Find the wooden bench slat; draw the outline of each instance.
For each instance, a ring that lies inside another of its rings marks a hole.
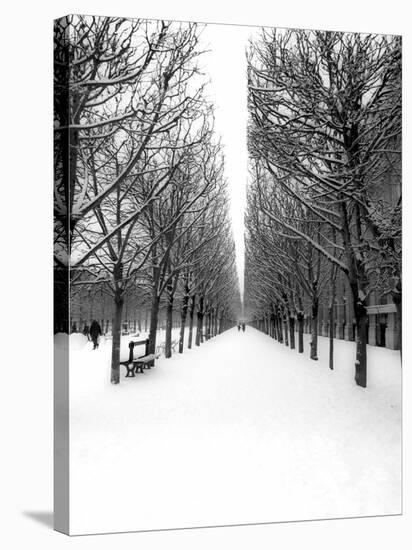
[[[156,358],[154,354],[150,354],[150,355],[140,357],[133,360],[133,363],[146,363],[151,361],[155,359]]]

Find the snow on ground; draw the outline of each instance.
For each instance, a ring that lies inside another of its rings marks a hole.
[[[70,385],[70,493],[71,534],[103,532],[389,514],[401,512],[401,376],[399,352],[368,346],[369,362],[368,389],[359,388],[354,381],[355,344],[350,342],[335,340],[335,372],[328,369],[328,340],[320,337],[319,362],[309,360],[309,336],[305,336],[305,354],[299,354],[248,326],[245,334],[233,329],[181,355],[159,359],[155,368],[127,379],[116,386],[110,384],[110,345],[103,345],[95,352],[90,345],[71,344]],[[126,348],[130,337],[123,337]]]

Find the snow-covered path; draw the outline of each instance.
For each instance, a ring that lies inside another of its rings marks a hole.
[[[354,343],[336,340],[336,371],[327,368],[327,339],[320,338],[320,361],[308,360],[307,343],[304,356],[249,327],[244,334],[233,329],[194,349],[168,359],[160,358],[156,367],[133,379],[122,379],[120,386],[109,385],[108,353],[104,346],[95,353],[85,349],[71,352],[71,455],[71,530],[72,534],[209,525],[233,524],[400,513],[401,474],[400,369],[399,352],[369,347],[369,388],[358,388],[353,381]]]

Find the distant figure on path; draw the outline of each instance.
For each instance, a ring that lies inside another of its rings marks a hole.
[[[245,332],[245,324],[246,323],[242,322],[242,331]]]
[[[239,332],[241,328],[241,326],[240,321],[237,326],[238,330]]]
[[[94,346],[93,349],[94,350],[98,348],[98,339],[102,332],[101,328],[99,324],[96,320],[93,320],[90,327],[90,335]]]
[[[83,331],[83,336],[84,334],[87,338],[89,342],[90,340],[90,327],[86,324],[85,323]]]

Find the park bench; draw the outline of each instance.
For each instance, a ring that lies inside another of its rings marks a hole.
[[[157,346],[156,349],[156,358],[160,357],[161,354],[165,354],[165,348],[166,344],[167,343],[163,342]],[[174,353],[177,347],[179,343],[179,339],[175,340],[174,339],[171,343],[171,348]]]
[[[148,354],[149,344],[149,338],[144,340],[136,341],[129,341],[129,357],[127,361],[121,361],[120,364],[126,367],[127,371],[126,377],[134,377],[139,370],[143,374],[143,368],[151,368],[151,366],[154,366],[154,361],[156,357],[154,354]],[[138,346],[145,344],[145,354],[141,356],[134,358],[134,348]]]

